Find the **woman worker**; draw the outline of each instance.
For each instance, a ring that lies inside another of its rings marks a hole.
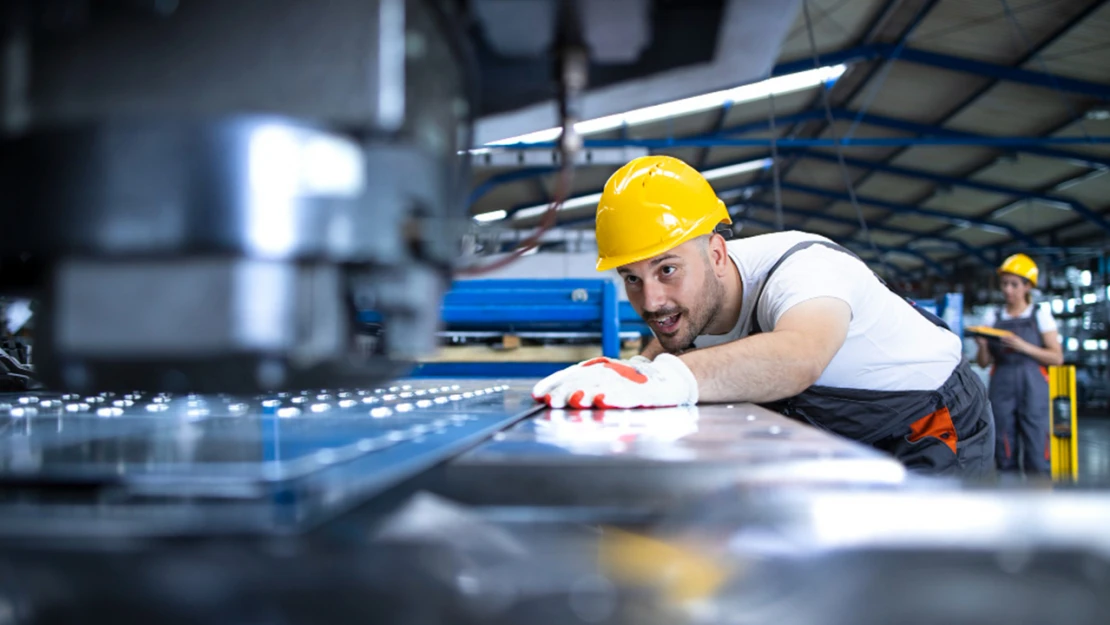
[[[989,394],[996,426],[996,461],[999,471],[1017,471],[1018,442],[1022,448],[1022,467],[1026,474],[1050,474],[1049,441],[1049,400],[1047,367],[1063,364],[1063,354],[1058,335],[1057,325],[1047,306],[1033,306],[1031,292],[1038,282],[1038,268],[1032,259],[1021,253],[1007,258],[999,268],[1001,289],[1006,303],[997,310],[989,310],[983,324],[1010,333],[997,340],[977,337],[978,348],[977,361],[982,368],[994,364],[991,372]]]

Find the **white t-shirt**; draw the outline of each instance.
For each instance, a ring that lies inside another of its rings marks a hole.
[[[852,313],[846,340],[815,384],[831,387],[889,391],[906,390],[934,390],[943,385],[962,358],[962,346],[958,335],[935,325],[881,282],[863,262],[843,252],[816,245],[794,253],[778,267],[763,292],[759,318],[760,328],[769,333],[785,312],[797,304],[819,297],[833,297],[848,303]],[[742,310],[737,324],[728,335],[703,335],[694,340],[698,348],[732,341],[747,336],[751,331],[755,301],[771,268],[785,252],[798,243],[811,240],[830,241],[824,237],[804,232],[790,231],[756,236],[727,242],[728,252],[740,274],[743,286]]]
[[[1005,311],[1005,307],[1003,307],[1001,316],[1003,320],[1008,320],[1016,318],[1029,318],[1035,313],[1039,332],[1043,334],[1047,332],[1058,331],[1058,326],[1047,305],[1039,305],[1030,304],[1022,312],[1015,316]],[[983,321],[983,325],[994,327],[998,320],[998,309],[991,307],[984,314]]]

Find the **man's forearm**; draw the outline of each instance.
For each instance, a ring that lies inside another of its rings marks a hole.
[[[768,402],[794,396],[811,386],[819,377],[823,369],[799,355],[807,353],[806,337],[796,332],[771,332],[748,337],[743,339],[708,348],[691,351],[680,356],[698,380],[699,402],[708,403],[733,401]]]

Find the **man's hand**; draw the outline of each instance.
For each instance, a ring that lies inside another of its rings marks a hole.
[[[636,408],[669,407],[696,403],[698,399],[697,380],[687,366],[677,357],[661,353],[653,362],[639,356],[627,361],[604,358],[596,358],[560,371],[537,383],[533,390],[533,397],[553,408]]]

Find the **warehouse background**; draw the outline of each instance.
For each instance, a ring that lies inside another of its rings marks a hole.
[[[900,288],[921,298],[963,292],[971,322],[985,305],[997,304],[995,269],[1004,256],[1020,250],[1034,257],[1042,269],[1042,297],[1059,320],[1068,361],[1081,364],[1099,394],[1106,376],[1108,283],[1105,246],[1110,228],[1110,144],[1110,3],[1100,0],[812,0],[804,4],[769,76],[775,80],[708,100],[610,121],[585,134],[589,150],[576,172],[574,189],[536,255],[498,275],[568,277],[591,276],[592,216],[601,185],[621,163],[643,152],[681,157],[706,173],[734,216],[737,237],[784,229],[801,229],[823,234],[852,248]],[[477,175],[470,208],[478,220],[475,247],[507,249],[532,231],[554,188],[550,135],[513,138],[473,155]],[[790,85],[782,82],[823,67],[825,79]]]

